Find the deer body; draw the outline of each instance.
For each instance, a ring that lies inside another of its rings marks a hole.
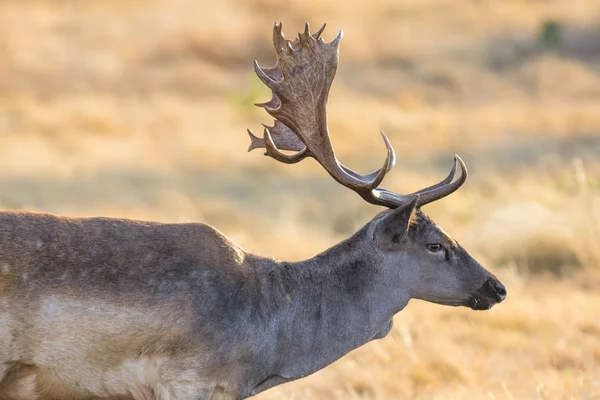
[[[169,381],[188,380],[210,392],[219,381],[217,375],[236,379],[226,362],[236,350],[236,345],[250,346],[235,335],[245,333],[231,328],[242,324],[251,331],[249,310],[256,310],[258,283],[250,266],[254,260],[212,228],[199,224],[172,225],[108,219],[69,219],[42,214],[20,213],[2,213],[0,217],[0,248],[2,316],[1,339],[2,347],[0,397],[30,399],[107,398],[132,392],[135,398],[154,398],[145,392],[159,394],[161,390],[168,392],[176,389],[169,386]]]
[[[194,399],[206,398],[217,389],[234,398],[255,394],[273,385],[299,378],[319,370],[360,345],[388,333],[392,316],[409,301],[408,293],[390,293],[383,288],[376,260],[369,260],[364,247],[368,228],[313,259],[297,263],[285,263],[248,254],[211,227],[201,224],[163,224],[104,218],[74,219],[34,213],[4,212],[0,214],[0,300],[2,304],[0,335],[0,398],[31,399],[127,398]]]
[[[467,169],[458,155],[446,180],[404,196],[378,187],[395,162],[395,152],[383,133],[388,155],[382,168],[364,176],[344,166],[336,159],[326,123],[326,99],[336,71],[341,34],[329,44],[319,38],[323,29],[311,35],[308,28],[294,41],[283,38],[281,24],[275,24],[273,38],[279,61],[274,67],[263,69],[255,63],[256,74],[274,92],[271,101],[260,105],[276,119],[273,127],[266,127],[262,140],[251,134],[251,149],[266,148],[266,155],[290,165],[308,157],[315,158],[332,177],[370,203],[387,207],[352,237],[304,262],[281,262],[245,252],[212,227],[201,224],[166,224],[105,218],[77,219],[25,212],[0,212],[0,400],[163,400],[242,399],[322,369],[354,349],[389,332],[393,315],[403,309],[411,298],[485,311],[505,299],[506,288],[429,218],[420,207],[451,194],[466,181]],[[298,151],[290,156],[279,149]],[[460,178],[454,179],[459,166]]]

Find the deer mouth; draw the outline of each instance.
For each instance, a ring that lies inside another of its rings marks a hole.
[[[497,302],[493,300],[480,295],[476,296],[471,295],[468,300],[466,305],[473,310],[488,310],[492,308]]]
[[[467,300],[445,301],[435,301],[436,304],[455,307],[468,307],[474,310],[488,310],[494,306],[497,302],[491,299],[484,297],[480,295],[470,295]]]

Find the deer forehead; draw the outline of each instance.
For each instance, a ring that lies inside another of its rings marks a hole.
[[[434,223],[432,223],[433,228],[430,232],[427,237],[427,240],[434,239],[445,241],[449,244],[454,248],[458,247],[458,244],[455,239],[454,239],[442,228]]]

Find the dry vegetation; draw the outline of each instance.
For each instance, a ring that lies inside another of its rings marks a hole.
[[[306,21],[329,24],[328,37],[345,28],[339,73],[330,101],[330,124],[336,147],[343,162],[364,171],[377,167],[385,154],[377,129],[385,129],[401,158],[385,186],[406,192],[437,179],[448,170],[453,152],[461,154],[471,169],[470,181],[460,192],[428,208],[429,213],[509,285],[509,299],[489,313],[414,303],[396,317],[394,331],[385,339],[361,348],[315,376],[266,392],[259,399],[600,399],[600,173],[600,3],[593,0],[395,0],[324,2],[313,0],[231,0],[209,1],[177,0],[0,0],[0,206],[48,211],[70,215],[102,215],[171,221],[202,221],[211,223],[251,251],[291,259],[306,258],[350,234],[378,211],[337,185],[310,160],[289,168],[255,153],[246,154],[246,126],[257,130],[268,116],[250,105],[268,95],[251,73],[252,58],[272,63],[270,32],[273,21],[282,19],[289,37]]]

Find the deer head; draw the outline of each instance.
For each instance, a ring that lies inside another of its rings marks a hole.
[[[308,157],[314,158],[337,182],[354,191],[369,203],[389,208],[373,219],[365,228],[370,242],[363,244],[371,259],[377,264],[384,281],[390,285],[396,285],[404,297],[422,299],[440,304],[457,306],[462,305],[477,309],[487,309],[504,300],[507,291],[498,279],[486,270],[462,247],[439,227],[421,210],[422,206],[445,197],[457,190],[467,179],[467,170],[463,161],[456,155],[449,175],[438,183],[410,194],[400,194],[378,187],[394,165],[396,155],[386,135],[380,132],[388,152],[382,168],[369,174],[362,175],[345,166],[336,158],[329,134],[326,117],[326,105],[330,88],[337,69],[339,48],[342,32],[329,44],[320,37],[326,25],[311,35],[308,23],[295,40],[285,39],[280,22],[274,26],[273,40],[278,59],[273,67],[262,69],[255,60],[254,68],[259,78],[273,93],[270,101],[256,105],[264,108],[275,119],[274,126],[265,126],[263,138],[258,138],[248,129],[251,140],[249,150],[265,148],[265,154],[280,162],[294,164]],[[283,153],[279,150],[297,151],[291,155]],[[454,179],[459,168],[460,176]]]

